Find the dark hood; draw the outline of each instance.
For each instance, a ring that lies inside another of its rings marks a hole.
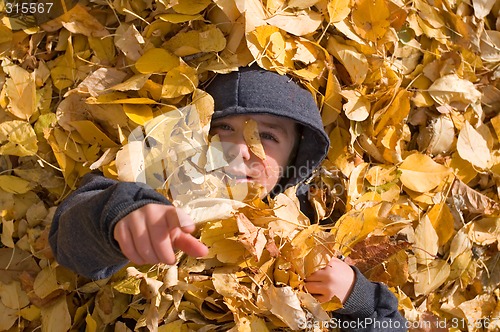
[[[262,69],[256,65],[242,68],[238,71],[216,76],[205,89],[214,98],[215,104],[215,111],[213,115],[213,119],[239,114],[267,114],[286,117],[295,121],[301,125],[302,136],[297,149],[295,163],[289,167],[288,171],[280,185],[287,187],[292,186],[310,177],[314,169],[318,167],[325,157],[329,146],[329,139],[324,130],[320,114],[312,94],[294,82],[290,77]]]

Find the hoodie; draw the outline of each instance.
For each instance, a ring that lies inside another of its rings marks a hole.
[[[84,177],[78,189],[59,205],[54,216],[49,237],[49,241],[57,261],[61,264],[88,278],[97,279],[109,277],[128,263],[113,236],[113,230],[116,223],[129,213],[147,204],[171,204],[166,198],[150,188],[134,183],[120,182],[106,178],[100,174],[91,173]],[[214,98],[215,110],[212,119],[239,114],[267,114],[290,118],[300,125],[301,136],[297,148],[295,158],[277,188],[284,188],[303,183],[323,161],[327,153],[329,145],[328,135],[324,131],[320,115],[313,96],[287,76],[264,70],[256,66],[250,66],[229,74],[217,75],[205,89]],[[346,330],[367,331],[377,331],[374,327],[360,328],[366,319],[395,322],[403,327],[392,331],[404,331],[404,321],[397,311],[397,299],[384,285],[368,281],[358,270],[354,268],[357,279],[352,292],[344,307],[332,316],[340,322],[355,322],[359,328]],[[299,187],[299,201],[305,210],[307,204],[304,193],[307,193],[307,186],[303,185]]]

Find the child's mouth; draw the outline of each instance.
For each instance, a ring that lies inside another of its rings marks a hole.
[[[252,177],[245,175],[238,175],[227,173],[226,174],[229,178],[237,183],[252,181],[253,179]]]

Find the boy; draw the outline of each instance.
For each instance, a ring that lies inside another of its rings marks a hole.
[[[219,136],[229,163],[225,173],[241,182],[249,181],[261,184],[271,196],[306,180],[325,158],[329,145],[329,139],[323,128],[320,116],[312,95],[287,77],[252,66],[230,74],[217,76],[206,89],[215,100],[215,111],[212,118],[210,134]],[[159,193],[133,183],[118,182],[95,174],[85,176],[80,188],[59,206],[54,217],[50,237],[50,242],[58,262],[89,278],[97,279],[110,276],[130,261],[138,264],[175,263],[174,249],[180,249],[192,256],[199,257],[207,254],[207,248],[189,233],[195,230],[189,216],[180,209],[174,207]],[[337,319],[354,324],[347,324],[357,330],[364,330],[361,326],[368,320],[388,323],[379,326],[400,326],[391,330],[404,330],[404,320],[397,310],[397,299],[384,285],[369,282],[357,269],[351,267],[335,257],[324,269],[314,272],[306,281],[306,289],[321,302],[328,302],[335,294],[345,306],[333,314]],[[265,159],[255,155],[243,137],[243,129],[248,121],[256,121],[265,154]],[[306,208],[306,198],[299,195],[300,206]],[[243,163],[231,163],[231,158],[243,159]],[[295,172],[286,172],[291,166]],[[376,330],[371,326],[365,330]]]

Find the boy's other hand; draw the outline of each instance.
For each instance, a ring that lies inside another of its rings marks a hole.
[[[127,215],[116,224],[113,235],[118,243],[123,254],[132,262],[138,264],[154,264],[158,263],[175,264],[176,261],[174,249],[180,249],[190,256],[199,257],[205,256],[208,252],[208,248],[197,239],[190,234],[195,230],[195,225],[191,218],[182,210],[173,206],[154,204],[148,204]]]
[[[326,267],[313,273],[307,278],[305,280],[305,286],[308,292],[312,294],[319,302],[324,303],[329,301],[336,295],[342,303],[345,303],[351,292],[355,282],[356,277],[353,269],[348,264],[337,258],[333,258]]]

